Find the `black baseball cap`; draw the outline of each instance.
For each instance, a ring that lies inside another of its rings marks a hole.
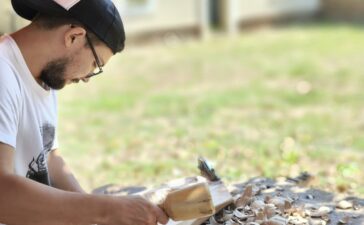
[[[125,44],[125,33],[122,20],[117,9],[111,0],[11,0],[13,8],[18,15],[28,20],[32,20],[39,13],[55,16],[69,16],[83,24],[88,29],[92,32],[112,50],[114,54],[122,51]]]

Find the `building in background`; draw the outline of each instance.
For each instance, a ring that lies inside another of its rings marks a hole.
[[[152,36],[159,34],[175,32],[188,33],[196,34],[201,36],[205,35],[208,30],[208,0],[124,0],[113,0],[113,1],[120,12],[124,21],[125,28],[128,35],[129,39]],[[27,24],[29,22],[18,17],[12,9],[10,0],[5,0],[5,2],[0,5],[0,11],[4,19],[0,21],[0,33],[9,33]]]
[[[280,21],[296,19],[302,19],[311,18],[317,15],[321,9],[321,0],[217,0],[217,4],[215,4],[218,9],[214,11],[220,14],[218,16],[220,25],[226,32],[233,33],[237,31],[245,25],[260,23],[268,23],[274,21]]]
[[[361,24],[364,20],[364,1],[362,0],[322,0],[323,12],[323,16],[336,20],[343,21],[360,22]]]
[[[113,0],[122,15],[129,40],[141,39],[170,34],[192,34],[204,37],[213,29],[217,29],[231,33],[235,33],[245,26],[257,23],[265,23],[275,21],[285,21],[298,18],[311,18],[319,14],[331,18],[351,20],[364,20],[364,0],[251,0]],[[0,33],[8,33],[17,29],[28,23],[28,22],[15,15],[11,7],[10,0],[5,0],[0,6],[0,11],[3,16],[0,22]]]
[[[130,38],[146,38],[157,35],[169,33],[190,33],[203,36],[208,32],[208,18],[209,14],[208,9],[209,0],[114,0],[114,2],[118,8],[123,18],[126,31]]]
[[[170,31],[177,32],[190,32],[203,36],[208,33],[211,28],[217,28],[232,33],[237,32],[242,25],[258,21],[276,19],[309,18],[316,15],[320,12],[321,0],[182,0],[114,0],[125,19],[125,25],[129,36],[146,36]]]

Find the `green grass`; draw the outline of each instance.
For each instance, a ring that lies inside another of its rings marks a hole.
[[[104,74],[85,85],[73,85],[60,92],[60,140],[63,153],[82,185],[89,189],[109,183],[128,185],[155,185],[177,177],[197,175],[196,160],[198,155],[204,155],[214,163],[220,175],[228,182],[240,182],[255,176],[293,176],[305,170],[317,176],[314,186],[328,190],[352,191],[360,196],[364,196],[364,152],[364,77],[363,73],[364,53],[364,30],[358,26],[334,24],[317,24],[251,32],[232,37],[213,37],[206,41],[183,41],[172,46],[154,45],[142,48],[134,46],[112,59]]]

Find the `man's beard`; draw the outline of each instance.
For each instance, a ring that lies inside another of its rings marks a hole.
[[[66,68],[70,61],[70,59],[66,58],[60,58],[62,59],[57,59],[50,62],[45,66],[41,72],[40,76],[40,80],[44,82],[45,85],[52,89],[59,90],[63,88],[66,84],[65,74]]]

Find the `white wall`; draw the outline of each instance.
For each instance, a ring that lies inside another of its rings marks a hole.
[[[235,15],[241,20],[249,20],[257,18],[277,16],[287,14],[310,14],[315,12],[320,9],[320,0],[236,0],[236,6],[237,4]]]
[[[128,0],[113,0],[120,11],[128,35],[135,35],[147,32],[151,32],[164,30],[184,28],[200,28],[203,32],[208,30],[208,0],[144,0],[148,3],[142,7],[132,7],[128,6]],[[223,22],[228,31],[232,31],[237,30],[237,24],[244,21],[287,14],[310,14],[320,9],[320,4],[321,0],[219,0],[223,2],[224,14]],[[2,18],[0,21],[0,32],[12,32],[12,25],[15,21],[15,28],[20,28],[26,23],[17,16],[13,16],[10,0],[4,0],[0,6],[0,11]],[[12,23],[12,18],[16,19]]]
[[[122,14],[124,21],[126,32],[130,34],[135,34],[152,31],[193,27],[202,27],[205,21],[203,19],[203,9],[200,7],[205,0],[152,0],[149,6],[139,9],[125,9],[125,0],[114,0]]]
[[[125,28],[128,35],[139,34],[139,33],[163,30],[195,27],[199,28],[206,29],[207,18],[207,14],[202,7],[202,4],[207,2],[207,0],[145,0],[149,3],[144,7],[128,7],[127,0],[112,0],[118,8],[123,19]],[[26,24],[22,19],[13,12],[10,2],[10,0],[1,0],[4,1],[0,6],[0,14],[2,18],[0,21],[0,32],[4,32],[7,33],[12,31],[12,24],[15,24],[15,29],[18,29]]]

